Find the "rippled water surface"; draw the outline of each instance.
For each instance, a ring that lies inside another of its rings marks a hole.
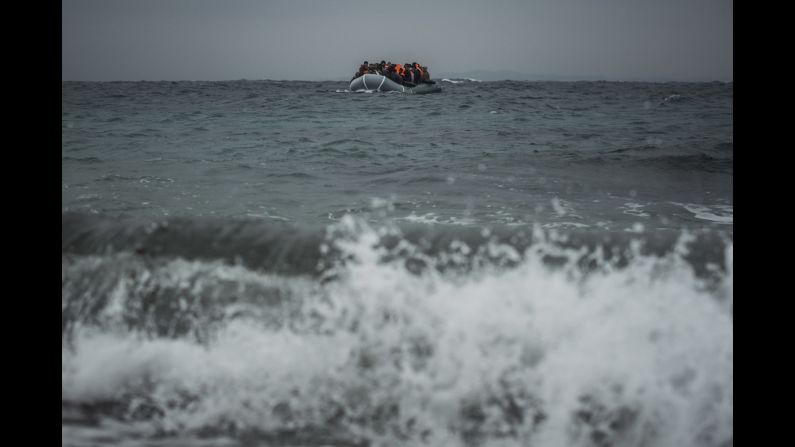
[[[733,446],[733,83],[535,82],[440,80],[444,91],[431,95],[349,92],[347,83],[252,81],[214,82],[63,82],[62,108],[62,445],[231,446]]]

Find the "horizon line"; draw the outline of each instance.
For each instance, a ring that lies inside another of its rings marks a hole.
[[[676,79],[656,78],[632,78],[620,79],[604,77],[586,77],[570,76],[548,77],[540,76],[536,77],[529,75],[523,78],[476,79],[482,82],[501,82],[505,81],[520,82],[636,82],[659,83],[733,83],[733,79],[686,79],[680,78]],[[298,79],[276,78],[239,78],[217,79],[94,79],[66,79],[62,78],[61,82],[221,82],[244,81],[267,81],[290,82],[350,82],[345,78],[320,79]],[[444,79],[475,79],[474,77],[461,74],[443,73],[444,76],[434,76],[434,80],[440,81]]]

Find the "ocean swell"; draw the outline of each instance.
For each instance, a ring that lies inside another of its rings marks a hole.
[[[348,216],[318,236],[294,239],[317,251],[314,268],[270,268],[281,264],[228,262],[218,256],[186,256],[186,247],[150,254],[156,244],[141,238],[146,227],[105,225],[107,240],[97,226],[85,233],[69,226],[65,218],[62,264],[63,293],[62,404],[65,424],[137,439],[177,439],[188,436],[234,443],[325,445],[547,445],[594,446],[732,445],[733,433],[733,245],[729,240],[716,245],[720,263],[704,262],[709,278],[698,275],[688,257],[693,237],[681,236],[655,253],[629,240],[619,263],[603,249],[580,242],[559,243],[547,234],[529,234],[526,242],[495,239],[484,229],[481,244],[410,236],[401,227],[381,226]],[[103,249],[111,239],[130,242],[112,250]],[[446,246],[445,250],[428,248],[431,240]]]

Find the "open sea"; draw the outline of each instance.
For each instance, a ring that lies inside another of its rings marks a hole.
[[[532,82],[437,79],[444,91],[427,95],[348,91],[348,82],[252,81],[206,82],[62,82],[62,445],[67,446],[554,446],[733,446],[733,83]]]

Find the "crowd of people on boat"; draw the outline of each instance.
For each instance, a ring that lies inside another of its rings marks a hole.
[[[422,66],[417,62],[398,64],[383,60],[378,63],[368,63],[368,61],[363,62],[351,80],[352,81],[357,78],[366,74],[374,74],[381,75],[401,85],[413,87],[422,83],[435,84],[435,81],[432,81],[427,66]]]

